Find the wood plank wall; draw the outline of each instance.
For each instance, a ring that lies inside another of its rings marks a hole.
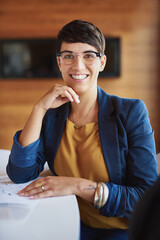
[[[155,131],[155,136],[158,153],[160,150],[160,109],[159,105],[160,99],[160,91],[159,70],[158,66],[159,60],[159,38],[158,31],[159,27],[158,6],[159,0],[97,0],[60,0],[0,0],[0,39],[7,38],[42,38],[55,37],[59,29],[68,22],[74,19],[82,19],[93,22],[103,31],[104,35],[108,35],[121,37],[121,76],[118,78],[113,78],[99,79],[99,85],[109,93],[125,97],[142,99],[147,105],[152,126]],[[22,128],[32,107],[33,103],[55,83],[62,80],[52,79],[34,80],[16,79],[8,80],[0,79],[0,148],[9,149],[11,148],[13,136],[16,130]]]

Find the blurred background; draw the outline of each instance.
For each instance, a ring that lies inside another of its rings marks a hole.
[[[159,68],[160,56],[160,47],[159,31],[160,27],[159,18],[159,0],[65,0],[0,0],[0,41],[16,39],[50,39],[55,38],[60,28],[68,22],[75,19],[81,19],[92,22],[100,28],[105,36],[109,36],[120,39],[120,76],[100,77],[97,84],[110,94],[118,95],[122,97],[133,98],[139,98],[143,100],[148,108],[151,124],[155,132],[155,137],[157,149],[157,153],[160,152],[160,106],[160,72]],[[55,77],[40,77],[32,78],[32,76],[27,78],[22,77],[6,78],[1,75],[0,80],[0,149],[11,149],[14,134],[17,130],[22,129],[26,121],[34,103],[55,83],[62,83],[61,78]],[[0,61],[0,67],[2,70],[2,61]]]

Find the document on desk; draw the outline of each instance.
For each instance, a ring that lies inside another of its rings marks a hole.
[[[24,197],[20,197],[18,194],[17,196],[17,192],[21,190],[29,184],[30,183],[19,184],[15,184],[7,177],[9,176],[0,176],[0,221],[3,220],[24,220],[29,214],[34,207],[35,207],[39,200],[29,200],[31,199]]]

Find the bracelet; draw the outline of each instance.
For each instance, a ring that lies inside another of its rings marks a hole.
[[[101,182],[101,183],[103,187],[103,200],[102,198],[103,202],[102,200],[102,206],[104,206],[108,199],[109,194],[109,190],[107,185],[105,183]]]
[[[94,207],[98,209],[99,209],[104,206],[108,199],[109,193],[109,192],[108,188],[106,184],[102,182],[98,183],[96,188],[94,200]]]

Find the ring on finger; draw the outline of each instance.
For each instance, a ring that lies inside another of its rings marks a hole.
[[[45,188],[42,184],[41,188],[42,192],[45,191]]]
[[[42,187],[42,183],[40,182],[38,182],[37,185],[37,187]]]

